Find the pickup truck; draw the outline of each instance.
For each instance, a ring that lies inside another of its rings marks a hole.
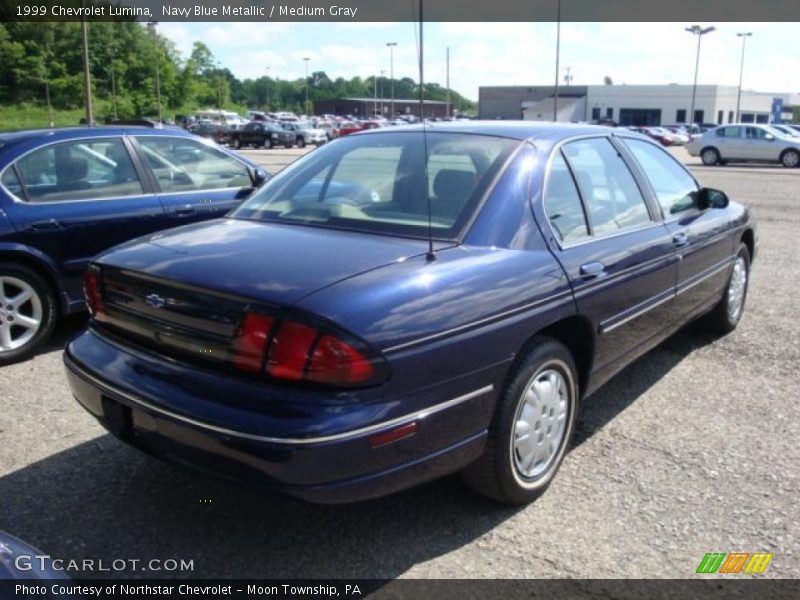
[[[249,123],[239,130],[230,132],[230,143],[233,148],[237,149],[245,146],[262,147],[272,148],[273,146],[282,145],[287,148],[291,148],[295,142],[295,137],[293,133],[285,129],[274,123],[258,121],[254,121]]]

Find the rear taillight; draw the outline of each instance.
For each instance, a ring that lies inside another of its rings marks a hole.
[[[270,378],[292,382],[303,382],[340,387],[363,387],[380,383],[388,377],[385,360],[365,343],[326,325],[284,318],[275,325],[272,317],[248,311],[243,320],[238,334],[234,340],[232,351],[234,366],[245,371],[263,373]]]
[[[233,341],[233,360],[236,367],[240,369],[252,372],[261,372],[263,365],[264,353],[267,347],[267,341],[274,321],[271,316],[254,313],[247,313],[242,323],[239,334]]]
[[[106,311],[101,294],[99,272],[95,267],[89,267],[85,273],[84,280],[84,295],[86,306],[92,318],[99,319],[104,318]]]

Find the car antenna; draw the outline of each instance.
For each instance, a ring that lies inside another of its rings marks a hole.
[[[422,124],[424,155],[424,172],[425,176],[424,187],[427,200],[428,234],[428,251],[426,254],[426,261],[431,262],[436,260],[436,255],[434,249],[432,230],[432,219],[431,200],[429,188],[428,153],[427,132],[424,114],[424,64],[423,25],[424,21],[423,12],[423,0],[419,0],[419,34],[418,47],[419,69],[419,101],[420,119]],[[413,0],[412,1],[412,13],[413,11]]]

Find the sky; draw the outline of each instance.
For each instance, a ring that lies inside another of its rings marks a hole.
[[[265,75],[286,79],[303,78],[305,71],[304,57],[310,57],[309,72],[325,71],[330,78],[380,75],[382,70],[389,77],[391,52],[385,43],[394,41],[394,77],[418,79],[416,23],[241,23],[227,22],[205,23],[163,22],[157,27],[187,56],[195,40],[202,40],[210,47],[216,58],[239,78],[253,78]],[[555,78],[556,23],[458,23],[425,23],[425,80],[446,85],[446,47],[450,47],[450,87],[470,99],[477,100],[479,85],[552,85]],[[691,84],[694,77],[696,38],[683,29],[695,23],[561,23],[560,81],[562,85],[569,66],[573,85],[602,84],[606,75],[616,84]],[[800,51],[796,41],[800,30],[797,23],[721,23],[698,23],[703,26],[714,25],[718,30],[702,36],[698,84],[738,85],[742,44],[737,32],[753,32],[746,42],[743,90],[800,93]]]

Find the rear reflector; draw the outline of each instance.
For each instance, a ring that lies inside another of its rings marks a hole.
[[[373,436],[368,439],[369,443],[372,448],[376,448],[399,440],[413,435],[419,430],[419,424],[416,420],[396,428]]]
[[[253,372],[261,372],[263,359],[273,321],[271,316],[254,313],[246,313],[239,334],[233,341],[233,362],[240,369]]]

